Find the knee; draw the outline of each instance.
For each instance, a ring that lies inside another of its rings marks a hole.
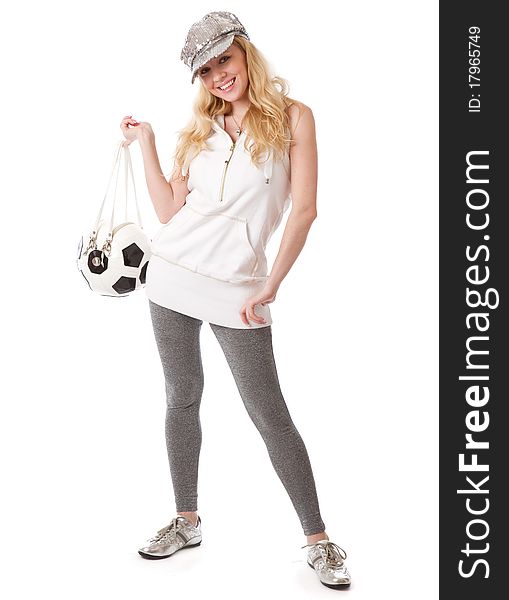
[[[166,383],[166,396],[168,408],[173,408],[182,409],[189,408],[193,406],[199,406],[203,390],[203,377],[183,377]]]
[[[287,436],[294,436],[297,432],[295,425],[289,416],[282,417],[268,413],[270,414],[258,415],[251,417],[254,423],[261,435],[265,438],[274,438],[281,439]]]

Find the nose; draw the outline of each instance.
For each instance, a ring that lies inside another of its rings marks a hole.
[[[219,66],[216,70],[215,72],[216,76],[219,81],[225,76],[226,72]]]

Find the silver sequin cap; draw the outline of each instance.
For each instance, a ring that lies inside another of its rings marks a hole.
[[[212,58],[219,56],[232,44],[235,36],[241,36],[248,40],[250,39],[243,25],[233,13],[224,11],[217,11],[206,14],[203,18],[192,25],[189,31],[180,57],[193,73],[191,83],[193,83],[199,69]]]

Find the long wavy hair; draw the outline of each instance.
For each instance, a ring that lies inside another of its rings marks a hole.
[[[252,163],[259,167],[264,161],[265,152],[273,151],[275,160],[280,160],[292,144],[289,116],[286,110],[296,100],[288,96],[289,86],[286,79],[273,75],[268,62],[261,52],[247,39],[235,36],[234,41],[244,52],[247,66],[249,107],[243,119],[243,125],[246,130],[245,149],[250,151]],[[199,91],[193,105],[193,116],[185,127],[179,131],[175,154],[173,154],[174,164],[173,176],[177,178],[181,168],[188,163],[204,149],[209,149],[207,140],[213,132],[212,124],[216,116],[231,113],[231,102],[214,96],[209,91],[200,79]],[[251,139],[253,143],[252,148],[248,148]]]

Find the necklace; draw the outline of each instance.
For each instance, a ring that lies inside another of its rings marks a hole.
[[[235,133],[240,136],[242,130],[240,126],[236,120],[233,114],[231,114],[231,115],[237,126]]]

